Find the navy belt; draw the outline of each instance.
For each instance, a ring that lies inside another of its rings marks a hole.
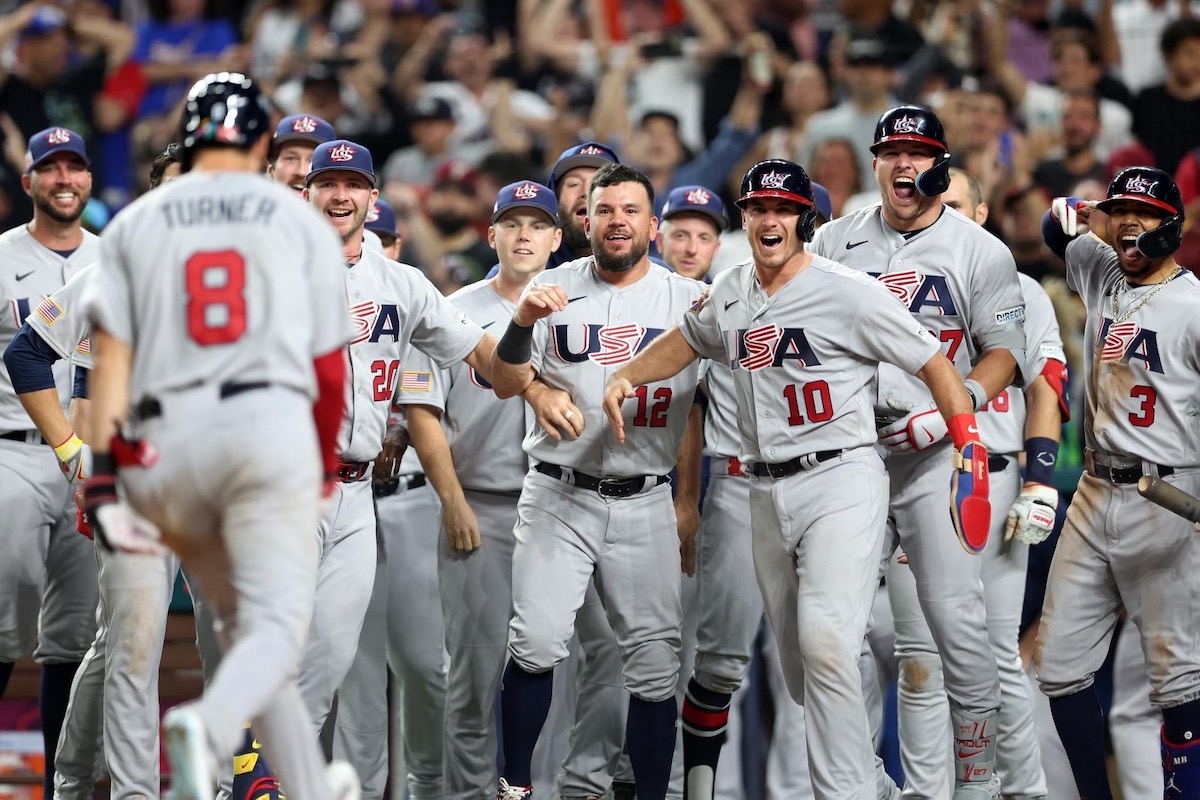
[[[380,481],[373,484],[373,493],[375,497],[385,497],[427,486],[427,478],[422,472],[408,475],[394,477],[384,481]]]
[[[632,496],[667,482],[670,478],[665,475],[647,475],[627,477],[597,477],[571,469],[567,470],[557,465],[540,462],[533,467],[536,471],[555,479],[565,481],[578,488],[590,491],[595,491],[602,497],[619,498]]]
[[[43,437],[35,430],[27,431],[12,431],[0,433],[0,439],[32,444],[42,445],[46,443]]]
[[[785,462],[774,463],[756,462],[750,464],[748,470],[750,474],[759,477],[770,477],[776,479],[784,478],[802,471],[810,470],[818,464],[841,456],[843,450],[828,450],[798,456]]]
[[[233,383],[235,382],[221,384],[218,391],[219,400],[223,400],[250,391],[269,388],[272,384],[267,381],[255,381],[257,382]],[[134,413],[139,420],[143,421],[162,416],[162,405],[156,398],[145,398],[135,406]]]

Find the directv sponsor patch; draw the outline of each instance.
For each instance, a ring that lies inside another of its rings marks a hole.
[[[997,324],[1004,324],[1016,322],[1024,323],[1025,317],[1025,310],[1024,306],[1019,306],[997,312],[995,316]]]

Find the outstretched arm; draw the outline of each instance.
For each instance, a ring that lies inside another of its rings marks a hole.
[[[603,407],[619,443],[624,443],[624,424],[620,409],[622,401],[634,395],[634,389],[638,386],[666,379],[678,374],[699,357],[698,352],[690,345],[677,326],[659,337],[637,356],[611,376],[606,387]]]

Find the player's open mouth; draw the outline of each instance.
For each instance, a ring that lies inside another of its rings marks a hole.
[[[759,236],[760,244],[764,250],[772,250],[782,245],[783,241],[783,237],[778,235],[770,234]]]
[[[520,248],[513,251],[515,255],[529,256],[533,256],[533,251],[529,249],[524,248]]]
[[[349,218],[352,214],[352,210],[348,209],[328,209],[326,213],[331,218],[338,220]]]
[[[1127,259],[1134,259],[1140,256],[1142,252],[1137,248],[1137,244],[1139,233],[1127,233],[1120,236],[1118,242],[1120,250]]]
[[[58,205],[67,206],[74,205],[78,198],[77,194],[73,192],[59,192],[51,195],[53,201]]]
[[[897,177],[893,183],[893,190],[895,195],[898,200],[905,201],[911,200],[916,194],[915,180],[908,177]]]

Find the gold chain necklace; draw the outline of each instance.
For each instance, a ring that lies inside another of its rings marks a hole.
[[[1148,303],[1163,287],[1182,272],[1182,267],[1177,266],[1175,270],[1152,287],[1142,298],[1140,302],[1128,309],[1122,314],[1118,314],[1118,297],[1120,284],[1124,282],[1127,290],[1132,291],[1132,287],[1124,276],[1120,276],[1115,279],[1112,288],[1112,320],[1114,324],[1121,323],[1129,319],[1135,313]]]

